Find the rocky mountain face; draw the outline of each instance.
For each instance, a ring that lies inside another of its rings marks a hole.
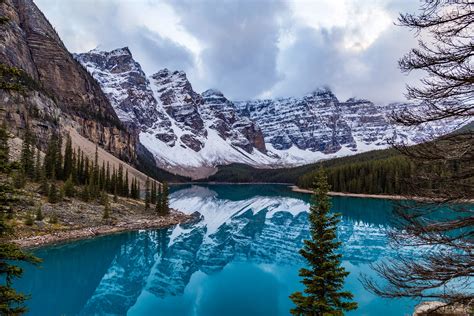
[[[308,164],[319,160],[349,155],[370,150],[386,148],[394,141],[412,144],[428,140],[428,135],[442,135],[455,129],[460,125],[446,122],[413,128],[400,128],[389,123],[392,111],[400,110],[409,105],[402,103],[378,105],[366,100],[352,98],[342,102],[327,88],[318,89],[302,97],[241,101],[230,101],[219,90],[211,89],[200,94],[194,91],[184,72],[162,69],[148,78],[127,47],[107,52],[95,50],[75,56],[99,82],[122,122],[131,123],[140,129],[140,141],[154,156],[159,166],[174,172],[198,178],[207,176],[214,171],[216,166],[233,163],[242,163],[258,167],[270,168]]]
[[[134,159],[136,138],[125,129],[100,86],[67,50],[54,29],[32,0],[5,0],[0,2],[0,15],[2,19],[0,26],[0,62],[2,66],[0,97],[2,108],[2,115],[14,130],[22,130],[28,123],[37,135],[45,135],[63,125],[74,126],[80,133],[119,157],[129,161]]]
[[[268,162],[270,158],[266,154],[265,140],[259,127],[247,117],[240,116],[233,102],[226,99],[222,93],[216,90],[209,90],[201,94],[194,91],[184,72],[163,69],[147,77],[140,66],[134,59],[128,48],[122,48],[107,52],[96,49],[89,52],[75,55],[76,59],[85,67],[100,84],[122,122],[133,125],[139,129],[141,143],[154,154],[158,165],[163,168],[186,175],[191,175],[200,168],[213,167],[217,165],[235,162],[243,162],[255,165]]]

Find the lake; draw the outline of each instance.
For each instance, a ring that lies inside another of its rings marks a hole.
[[[19,289],[32,295],[28,303],[31,315],[195,315],[201,316],[226,315],[288,315],[292,304],[288,297],[292,292],[303,289],[297,271],[305,264],[298,252],[305,238],[309,236],[307,217],[309,206],[309,195],[292,192],[284,185],[222,185],[186,185],[173,187],[170,202],[171,206],[187,213],[199,212],[201,216],[191,223],[166,229],[123,233],[37,249],[34,253],[44,260],[40,269],[28,267],[23,278],[15,283]],[[389,200],[342,197],[333,197],[333,210],[343,214],[337,235],[342,242],[343,265],[350,273],[344,286],[354,294],[360,308],[346,315],[410,315],[417,302],[406,300],[384,300],[364,290],[359,280],[361,273],[376,277],[370,267],[371,263],[396,255],[397,251],[389,247],[385,229],[390,228],[392,204]]]

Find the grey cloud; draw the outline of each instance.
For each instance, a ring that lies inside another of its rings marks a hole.
[[[193,54],[185,47],[146,28],[138,25],[129,27],[129,23],[124,23],[122,11],[118,2],[85,0],[77,1],[68,1],[66,6],[64,1],[46,0],[37,0],[38,7],[43,10],[50,21],[57,29],[69,50],[76,52],[83,52],[89,48],[91,43],[98,44],[101,49],[110,50],[121,47],[128,46],[135,58],[142,66],[149,75],[163,68],[178,69],[190,72],[194,66]]]
[[[276,65],[280,27],[280,21],[285,18],[288,13],[288,9],[285,3],[277,1],[258,1],[249,0],[245,1],[169,1],[181,18],[181,22],[188,32],[192,34],[202,42],[204,49],[200,56],[205,77],[203,82],[197,84],[198,89],[205,89],[211,87],[218,88],[231,98],[245,98],[254,97],[266,90],[270,89],[280,78]]]
[[[413,38],[403,28],[392,26],[381,34],[377,40],[367,49],[358,52],[341,49],[339,45],[344,37],[346,30],[339,28],[316,30],[308,28],[302,29],[297,32],[295,42],[281,53],[279,63],[281,71],[285,74],[285,78],[273,88],[273,94],[280,96],[299,95],[309,92],[320,86],[327,85],[342,99],[353,97],[365,98],[378,102],[400,101],[404,98],[405,82],[415,80],[415,78],[408,78],[399,71],[397,62],[400,57],[416,44]]]
[[[129,46],[134,56],[142,65],[147,73],[151,74],[164,67],[186,71],[195,89],[201,91],[210,88],[221,89],[230,99],[247,99],[269,92],[274,96],[298,96],[324,85],[330,86],[341,99],[353,96],[366,98],[381,102],[387,102],[401,99],[406,81],[415,81],[416,76],[405,77],[397,68],[397,60],[412,47],[417,45],[410,31],[394,25],[385,30],[368,49],[357,52],[341,49],[340,41],[352,35],[355,29],[335,28],[317,30],[302,26],[293,17],[290,7],[286,1],[254,0],[197,0],[165,0],[174,10],[179,19],[181,26],[199,42],[203,49],[198,57],[185,47],[149,29],[140,26],[123,12],[123,4],[128,2],[100,0],[58,0],[35,0],[54,25],[70,50],[80,52],[91,48],[92,44],[99,43],[102,49],[113,49],[118,47]],[[389,0],[383,4],[394,20],[399,12],[414,11],[419,3],[413,1]],[[294,39],[291,45],[279,50],[280,33],[289,31]],[[148,5],[158,3],[150,0],[150,2],[133,2],[139,8],[145,10]],[[199,57],[199,65],[195,62]]]

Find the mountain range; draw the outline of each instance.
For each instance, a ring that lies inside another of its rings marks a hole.
[[[216,171],[216,166],[234,163],[241,163],[260,168],[272,168],[303,165],[324,159],[350,155],[371,150],[386,148],[394,141],[414,144],[427,140],[432,133],[443,134],[452,131],[458,124],[433,124],[412,129],[397,127],[390,123],[390,114],[411,105],[406,103],[376,104],[368,100],[351,98],[341,102],[329,88],[321,88],[301,97],[240,101],[230,101],[220,90],[212,89],[199,93],[194,90],[185,72],[163,69],[151,75],[145,73],[128,48],[124,47],[110,51],[94,50],[74,56],[99,83],[121,121],[139,130],[139,140],[154,156],[158,166],[172,172],[196,178],[207,176]]]
[[[388,147],[393,140],[411,144],[423,142],[433,135],[446,134],[459,127],[459,122],[439,122],[411,129],[396,127],[389,122],[391,113],[412,105],[406,103],[376,104],[367,100],[352,98],[341,102],[329,88],[319,88],[304,96],[261,100],[230,100],[218,89],[210,89],[201,93],[195,91],[185,72],[162,69],[153,74],[146,74],[127,47],[106,51],[97,49],[81,54],[71,54],[44,15],[31,0],[5,0],[0,3],[0,30],[4,36],[0,37],[0,117],[20,138],[27,126],[37,136],[38,146],[44,151],[51,132],[75,129],[78,134],[122,160],[148,173],[162,169],[181,175],[202,178],[216,172],[218,166],[238,163],[260,168],[274,168],[305,165],[313,162]]]

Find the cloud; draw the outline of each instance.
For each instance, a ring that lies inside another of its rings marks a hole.
[[[151,74],[164,67],[186,71],[194,88],[200,92],[212,87],[223,91],[230,99],[245,99],[258,97],[295,96],[307,93],[321,86],[330,86],[341,100],[354,96],[381,102],[388,102],[402,99],[406,83],[415,81],[416,76],[407,77],[399,72],[397,65],[397,60],[416,44],[412,33],[393,24],[399,12],[415,11],[418,3],[413,1],[393,0],[356,1],[346,0],[291,1],[287,0],[272,1],[268,0],[138,0],[132,1],[86,0],[35,0],[38,5],[56,28],[70,50],[76,52],[86,51],[98,46],[107,49],[129,46],[136,60],[141,63],[147,73]]]
[[[194,74],[199,89],[218,88],[232,98],[243,98],[254,97],[273,86],[280,78],[276,65],[279,50],[278,45],[282,21],[289,17],[287,3],[279,1],[264,1],[244,0],[242,1],[170,1],[169,3],[180,16],[180,23],[188,32],[201,41],[203,48],[199,56],[200,66],[199,73]]]
[[[140,63],[147,73],[151,74],[163,68],[180,69],[190,72],[194,66],[194,56],[190,49],[166,36],[150,29],[146,19],[139,19],[140,10],[149,14],[154,10],[145,10],[150,6],[156,9],[151,3],[147,2],[137,6],[132,2],[117,3],[105,0],[92,0],[70,1],[66,4],[61,0],[36,0],[37,4],[43,11],[58,32],[70,51],[75,52],[85,52],[97,47],[106,50],[110,50],[121,47],[128,46],[134,56]],[[161,22],[154,22],[159,26]]]

